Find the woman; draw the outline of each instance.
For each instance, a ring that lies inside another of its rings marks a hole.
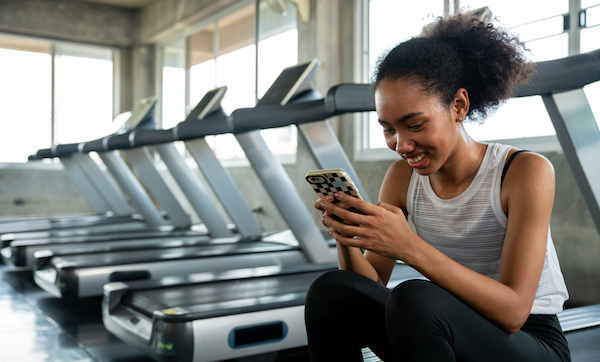
[[[306,301],[306,319],[311,359],[315,361],[362,361],[360,347],[367,344],[383,361],[571,361],[568,346],[556,317],[568,296],[549,231],[554,194],[554,172],[551,163],[542,156],[531,152],[520,152],[509,146],[475,142],[461,125],[468,118],[479,121],[509,96],[513,85],[527,81],[534,71],[523,55],[524,45],[503,30],[466,15],[437,20],[421,36],[400,44],[379,61],[373,84],[376,108],[387,145],[403,158],[389,167],[380,190],[380,201],[377,206],[343,194],[335,195],[341,202],[335,204],[333,198],[316,200],[315,207],[323,212],[322,222],[337,243],[340,271],[325,274],[312,285]],[[397,259],[418,270],[427,279],[404,282],[392,290],[385,288]],[[410,230],[406,217],[410,214],[417,233]],[[365,215],[349,212],[348,207],[360,209]],[[334,215],[346,223],[335,221]]]

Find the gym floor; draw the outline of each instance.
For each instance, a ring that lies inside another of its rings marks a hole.
[[[0,362],[148,362],[152,360],[119,340],[107,331],[102,324],[101,309],[101,298],[89,298],[76,301],[68,301],[57,299],[41,289],[34,283],[31,270],[12,270],[0,263],[0,314],[2,318],[0,325]],[[573,362],[599,361],[600,355],[600,333],[593,333],[589,330],[582,330],[567,334],[573,357]],[[301,362],[308,361],[306,350],[303,348],[280,352],[276,362]],[[379,361],[371,352],[365,349],[363,353],[366,362]]]
[[[101,313],[101,298],[88,298],[76,301],[68,301],[57,299],[38,287],[33,280],[32,272],[28,270],[12,270],[0,263],[0,314],[2,318],[0,325],[0,362],[149,362],[153,360],[117,339],[103,327]],[[277,362],[299,362],[308,360],[305,348],[281,352],[277,358]]]

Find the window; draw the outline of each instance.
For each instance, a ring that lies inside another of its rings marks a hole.
[[[111,49],[59,44],[55,46],[55,81],[54,90],[55,104],[54,127],[54,138],[53,143],[71,143],[89,141],[112,133],[113,109],[113,66]]]
[[[583,10],[585,25],[581,30],[580,49],[582,53],[597,49],[600,47],[600,2],[596,1],[588,1],[582,0],[581,6]]]
[[[35,153],[37,149],[50,147],[51,143],[52,82],[52,68],[51,45],[46,42],[0,35],[0,162],[26,162],[29,155]]]
[[[444,0],[409,2],[378,0],[370,0],[368,11],[368,45],[368,75],[365,80],[367,81],[374,70],[376,62],[380,56],[390,50],[397,44],[419,34],[423,26],[431,22],[436,18],[444,14]],[[375,112],[369,112],[368,127],[364,128],[367,135],[365,148],[378,149],[387,148]]]
[[[182,34],[181,39],[165,44],[162,48],[162,92],[163,96],[162,127],[169,128],[174,126],[185,118],[184,113],[188,113],[208,91],[220,86],[227,86],[227,92],[222,102],[223,109],[228,114],[239,108],[253,107],[284,68],[297,63],[297,30],[295,9],[290,3],[283,13],[272,8],[267,1],[246,1],[232,9],[227,10],[194,26],[189,34]],[[273,152],[278,155],[295,154],[297,145],[296,128],[291,126],[261,132]],[[219,135],[206,138],[219,159],[242,159],[244,155],[233,135]]]
[[[587,20],[580,28],[565,27],[573,11],[571,2],[578,3],[578,0],[558,0],[546,1],[541,7],[539,2],[526,2],[515,0],[461,0],[458,5],[462,11],[478,9],[487,5],[500,24],[518,35],[530,51],[530,59],[534,61],[543,61],[565,57],[570,54],[598,49],[600,44],[600,2],[596,0],[581,0],[581,8]],[[559,148],[554,129],[540,97],[510,99],[485,121],[485,126],[466,122],[465,127],[474,138],[483,141],[492,141],[505,140],[518,147],[521,139],[526,139],[529,149],[544,151]],[[365,0],[369,39],[369,76],[377,55],[384,49],[419,33],[423,25],[431,21],[445,11],[451,14],[451,1],[446,0],[428,1],[424,4],[412,5],[403,2],[401,12],[398,2],[382,0]],[[363,134],[357,157],[361,159],[378,158],[396,155],[380,152],[385,146],[380,127],[376,121],[376,115],[371,114],[359,131]],[[382,34],[382,26],[401,23],[405,26],[395,31],[388,31]],[[421,20],[413,23],[398,20],[399,15]],[[394,20],[386,20],[386,16],[392,16]]]
[[[53,144],[88,141],[113,132],[112,122],[114,113],[113,97],[114,91],[113,50],[109,48],[61,43],[32,38],[4,35],[0,34],[0,138],[0,162],[26,162],[29,155],[33,154],[39,149],[49,147]]]

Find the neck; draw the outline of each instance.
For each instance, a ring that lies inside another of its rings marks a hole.
[[[449,198],[454,197],[463,192],[470,184],[477,173],[485,155],[487,145],[476,141],[471,138],[461,124],[461,132],[455,150],[440,170],[434,174],[430,175],[430,181],[436,192],[441,198]]]

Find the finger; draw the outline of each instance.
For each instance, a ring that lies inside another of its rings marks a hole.
[[[321,199],[317,199],[314,203],[314,208],[321,211],[325,211],[322,204],[322,200]]]
[[[339,233],[335,231],[333,231],[329,233],[338,243],[344,246],[353,247],[361,247],[361,240],[344,234]]]
[[[328,198],[330,203],[332,200],[333,202],[333,197],[329,198],[327,196],[325,196],[318,199],[314,202],[314,207],[319,210],[324,211],[326,210],[326,206],[328,202]]]
[[[360,213],[355,209],[339,209],[335,211],[335,215],[342,219],[344,222],[344,224],[353,225],[360,225],[365,223],[368,216]]]
[[[350,207],[353,207],[365,213],[365,214],[369,214],[373,213],[376,209],[375,205],[363,200],[361,200],[356,197],[347,194],[342,192],[338,192],[334,195],[338,200]]]
[[[341,222],[329,217],[324,217],[324,223],[328,230],[329,231],[333,231],[338,233],[342,235],[351,237],[360,236],[361,231],[360,227],[356,225],[349,225],[345,219]]]
[[[319,199],[323,201],[321,201],[321,206],[325,213],[331,215],[338,215],[340,211],[349,208],[349,206],[348,205],[344,205],[344,203],[338,202],[334,198],[332,202],[325,201],[328,199],[326,198],[323,199]],[[333,198],[333,195],[327,195],[330,196]]]

